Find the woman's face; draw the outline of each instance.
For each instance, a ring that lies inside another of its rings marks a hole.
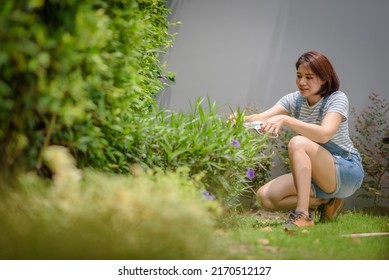
[[[296,84],[302,96],[307,97],[311,97],[317,95],[321,87],[324,83],[324,81],[320,79],[317,75],[312,72],[311,69],[301,64],[298,68],[297,71],[296,80]]]

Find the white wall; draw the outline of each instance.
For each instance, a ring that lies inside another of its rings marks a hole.
[[[260,109],[265,109],[273,105],[282,95],[297,90],[294,83],[295,75],[295,62],[302,53],[311,50],[322,51],[331,61],[340,77],[341,89],[349,96],[350,106],[361,110],[368,101],[368,95],[373,92],[389,98],[389,0],[383,0],[258,0],[171,0],[167,2],[172,9],[171,20],[179,20],[183,22],[175,31],[179,32],[173,47],[165,57],[171,71],[176,73],[177,82],[157,97],[161,106],[176,111],[190,112],[190,105],[200,96],[204,97],[208,96],[220,106],[220,112],[230,114],[229,106],[245,108],[247,104]],[[353,132],[353,122],[351,118],[351,130]]]
[[[178,111],[188,111],[190,103],[200,96],[208,96],[225,110],[229,110],[227,105],[244,107],[248,103],[255,103],[257,108],[265,109],[272,105],[283,95],[295,90],[295,62],[302,53],[309,50],[317,50],[322,52],[330,59],[337,71],[341,81],[341,90],[345,91],[350,100],[351,107],[361,108],[368,100],[367,95],[373,92],[389,96],[389,0],[328,0],[324,1],[302,0],[170,0],[169,4],[172,9],[171,19],[182,21],[173,47],[166,57],[170,70],[177,73],[177,82],[158,98],[162,106]]]

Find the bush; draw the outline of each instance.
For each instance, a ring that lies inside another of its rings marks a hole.
[[[215,219],[220,213],[220,207],[216,201],[207,200],[202,193],[202,184],[197,181],[187,179],[187,170],[181,169],[174,173],[158,171],[143,173],[139,168],[136,176],[110,175],[88,170],[82,172],[74,167],[68,156],[61,147],[50,147],[45,150],[44,156],[55,171],[55,179],[51,182],[30,173],[20,177],[18,189],[1,194],[0,209],[0,259],[218,259],[224,256],[219,243],[221,236],[215,236]]]
[[[378,94],[372,93],[369,97],[371,104],[364,109],[360,114],[357,114],[355,108],[351,111],[355,119],[355,124],[356,134],[352,137],[355,145],[361,154],[365,173],[365,178],[362,186],[368,193],[360,196],[373,199],[373,206],[378,206],[389,198],[388,189],[389,191],[389,176],[388,172],[389,162],[389,145],[383,143],[382,138],[389,136],[389,125],[388,120],[389,104],[386,100],[381,98]]]
[[[228,122],[217,113],[217,105],[208,101],[207,105],[203,104],[205,99],[198,99],[191,113],[187,114],[156,110],[148,115],[140,115],[134,114],[129,116],[127,128],[131,133],[125,133],[121,139],[118,147],[110,147],[116,150],[118,157],[116,168],[125,170],[129,167],[128,163],[135,163],[147,168],[161,168],[165,170],[176,170],[181,167],[186,166],[190,168],[189,176],[198,176],[205,185],[208,191],[226,203],[236,204],[238,198],[243,194],[253,194],[253,187],[258,187],[267,179],[270,160],[273,155],[266,150],[269,145],[266,137],[260,137],[245,130],[242,126],[242,114],[235,126]],[[120,147],[128,147],[122,151]],[[248,175],[252,171],[254,176]]]
[[[168,11],[162,0],[131,0],[89,1],[69,0],[25,1],[3,0],[0,15],[0,119],[0,168],[3,177],[11,177],[15,169],[42,169],[41,150],[52,143],[69,147],[76,156],[79,163],[85,166],[103,166],[108,164],[115,155],[110,153],[110,146],[121,133],[128,115],[135,111],[145,113],[153,109],[155,103],[153,95],[164,87],[166,78],[175,79],[171,73],[167,73],[164,65],[159,60],[159,56],[172,44],[172,36],[167,32],[168,24],[167,20]]]

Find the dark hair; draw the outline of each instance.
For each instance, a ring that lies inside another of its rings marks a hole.
[[[296,63],[296,71],[300,65],[304,65],[306,67],[310,68],[320,79],[324,81],[324,83],[318,93],[322,96],[326,96],[331,94],[339,89],[340,82],[337,74],[327,57],[320,53],[315,51],[310,51],[305,53],[300,56]]]

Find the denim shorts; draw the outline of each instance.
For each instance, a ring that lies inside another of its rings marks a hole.
[[[327,193],[322,190],[312,179],[312,188],[314,193],[314,197],[321,198],[332,198],[336,197],[341,198],[345,198],[350,196],[356,192],[360,187],[362,183],[364,176],[364,172],[360,156],[357,154],[347,153],[347,155],[332,154],[334,158],[335,165],[336,179],[336,190],[332,193]]]

